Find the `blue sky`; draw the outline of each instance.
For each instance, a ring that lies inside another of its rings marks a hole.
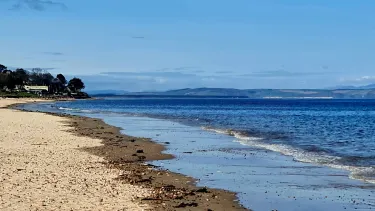
[[[29,68],[33,67],[54,68],[49,72],[82,77],[88,89],[118,89],[130,91],[163,90],[191,87],[274,88],[321,88],[339,85],[361,85],[375,82],[375,0],[316,0],[312,1],[288,0],[118,0],[0,0],[0,62],[8,66]]]

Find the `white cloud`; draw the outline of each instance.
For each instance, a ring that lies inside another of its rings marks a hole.
[[[159,84],[164,84],[169,80],[166,78],[161,77],[158,77],[154,78],[155,82]]]
[[[375,76],[364,76],[360,78],[355,79],[357,80],[355,81],[362,81],[375,80]]]
[[[339,80],[340,82],[349,83],[354,83],[359,84],[359,83],[363,84],[367,83],[371,83],[375,82],[375,76],[370,76],[366,75],[368,76],[364,76],[353,78],[340,78]]]

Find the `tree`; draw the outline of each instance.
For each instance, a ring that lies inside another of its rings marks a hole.
[[[56,78],[58,78],[63,85],[66,85],[67,83],[67,81],[64,75],[60,74],[58,74]]]
[[[7,77],[6,85],[8,89],[13,90],[16,86],[16,82],[15,78],[13,74],[9,74]]]
[[[40,85],[42,82],[42,78],[43,70],[39,68],[33,68],[31,71],[30,76],[29,76],[31,84],[34,85]]]
[[[46,71],[41,69],[42,68],[33,68],[31,71],[30,78],[30,82],[34,85],[42,85],[49,86],[54,78],[50,73]]]
[[[68,84],[68,87],[72,90],[76,92],[81,90],[85,88],[85,85],[84,84],[80,78],[74,78],[70,80]]]
[[[54,78],[50,73],[46,72],[42,74],[42,85],[46,85],[47,86],[51,85],[51,83]]]
[[[18,68],[13,74],[15,81],[16,85],[23,85],[27,83],[29,79],[29,75],[27,71],[21,68]]]
[[[4,74],[3,75],[0,71],[0,90],[1,90],[7,85],[7,81],[8,75]]]
[[[0,73],[1,73],[5,70],[7,70],[7,67],[1,64],[0,65]]]
[[[0,89],[3,89],[5,87],[9,89],[14,89],[16,85],[16,84],[13,73],[8,74],[4,73],[0,73]]]

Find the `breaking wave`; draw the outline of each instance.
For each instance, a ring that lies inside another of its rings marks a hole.
[[[73,108],[59,107],[57,108],[60,110],[75,112],[90,113],[94,112],[91,110],[77,109]]]
[[[203,127],[204,130],[227,135],[232,136],[236,138],[235,142],[237,142],[243,145],[264,149],[280,153],[284,155],[293,157],[294,161],[317,164],[333,168],[345,170],[350,172],[349,178],[363,181],[375,184],[375,166],[363,166],[347,165],[342,162],[347,161],[348,158],[329,155],[323,150],[316,147],[310,147],[306,149],[301,149],[284,144],[279,144],[269,143],[265,142],[265,138],[248,136],[245,132],[241,132],[230,129],[217,129],[209,127]]]

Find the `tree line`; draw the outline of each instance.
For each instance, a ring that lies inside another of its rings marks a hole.
[[[19,68],[13,71],[8,69],[5,65],[0,64],[0,90],[9,90],[11,91],[16,89],[21,90],[25,85],[34,86],[49,86],[50,93],[65,92],[79,92],[86,87],[83,82],[80,78],[73,78],[68,82],[63,74],[59,74],[55,77],[47,71],[40,68],[34,68],[29,71],[21,68]]]

